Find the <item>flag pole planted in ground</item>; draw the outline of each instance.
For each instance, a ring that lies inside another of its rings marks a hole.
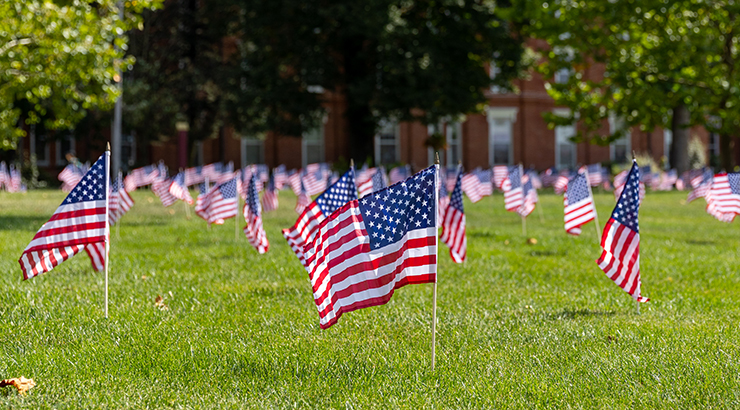
[[[433,299],[432,326],[432,357],[431,368],[434,372],[436,359],[435,355],[436,351],[436,328],[437,298],[437,280],[435,279],[433,286]],[[440,181],[439,171],[440,161],[438,152],[435,152],[435,171],[436,175],[435,177],[436,181]],[[439,201],[439,190],[434,187],[435,194],[435,203],[438,207]],[[438,232],[439,224],[439,217],[435,221],[435,232]],[[438,246],[435,251],[436,253],[436,258],[438,261]]]
[[[109,229],[109,199],[110,195],[106,186],[105,205],[106,203],[105,224],[105,298],[105,306],[104,310],[106,320],[108,317],[108,295],[109,297],[108,288],[109,266],[110,240]],[[110,144],[108,143],[106,148],[105,163],[105,180],[108,184],[110,180]]]
[[[598,221],[598,216],[595,205],[594,201],[593,207],[595,227],[597,235],[597,241],[600,241],[601,236],[599,220]],[[592,198],[593,198],[593,194],[592,190],[591,185],[590,183],[587,183],[588,190],[591,197]],[[588,168],[589,167],[585,167],[585,173],[586,181],[589,181]],[[638,306],[638,311],[639,309],[639,304]]]

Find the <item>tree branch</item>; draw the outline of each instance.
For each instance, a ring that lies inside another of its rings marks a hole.
[[[34,41],[30,38],[24,38],[22,39],[14,40],[10,41],[0,48],[0,55],[2,55],[6,53],[9,49],[19,45],[26,45],[31,43]]]

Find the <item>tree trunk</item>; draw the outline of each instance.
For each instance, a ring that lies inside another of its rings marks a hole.
[[[671,167],[677,170],[678,176],[689,169],[688,143],[689,141],[689,122],[690,118],[688,109],[684,104],[680,104],[673,109],[672,128],[673,139],[671,144],[670,161]]]
[[[719,155],[720,165],[723,170],[730,172],[733,170],[733,145],[732,136],[725,134],[720,134],[719,139],[720,137],[720,153]]]

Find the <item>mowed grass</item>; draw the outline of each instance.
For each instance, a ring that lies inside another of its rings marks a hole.
[[[474,204],[465,202],[468,225],[468,262],[453,264],[444,245],[439,246],[437,369],[430,371],[432,285],[414,285],[399,289],[387,305],[347,313],[329,330],[320,330],[308,277],[279,231],[295,222],[294,195],[282,191],[279,210],[263,217],[271,248],[267,255],[258,255],[241,234],[235,239],[233,219],[208,231],[200,218],[187,219],[182,202],[165,210],[150,191],[134,192],[135,206],[112,233],[110,285],[110,319],[103,318],[103,275],[92,271],[87,256],[82,253],[42,276],[24,282],[17,260],[28,242],[65,197],[60,191],[37,191],[22,195],[0,194],[0,378],[27,376],[39,384],[23,397],[10,388],[0,390],[0,407],[17,408],[468,408],[698,408],[738,408],[740,404],[740,272],[738,224],[722,224],[704,213],[702,201],[681,205],[686,193],[649,193],[640,212],[643,294],[651,298],[637,316],[635,302],[601,273],[594,261],[601,254],[593,224],[587,224],[581,237],[569,237],[563,230],[562,196],[541,193],[542,223],[537,209],[527,221],[528,236],[538,239],[534,246],[526,243],[518,215],[505,212],[500,193]],[[615,203],[610,192],[595,196],[602,227]],[[163,295],[167,311],[154,306],[156,295]]]

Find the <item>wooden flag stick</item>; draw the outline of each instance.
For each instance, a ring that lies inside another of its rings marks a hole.
[[[205,200],[210,190],[209,178],[207,175],[205,178],[205,190],[206,196],[204,196],[203,200]],[[211,228],[211,224],[209,218],[206,218],[207,225],[207,229],[210,230]]]
[[[525,216],[521,216],[522,222],[522,231],[524,236],[528,235],[527,234],[526,223],[526,218]]]
[[[431,368],[434,372],[436,360],[436,320],[437,306],[437,284],[439,276],[438,277],[438,271],[435,276],[435,280],[433,286],[433,301],[432,324],[432,352],[431,350],[432,357]],[[435,152],[435,188],[434,186],[435,196],[435,211],[439,204],[439,191],[436,186],[439,181],[439,167],[440,161],[438,152]],[[439,220],[438,216],[435,220],[436,229],[435,230],[435,236],[437,235],[439,226]],[[438,254],[439,245],[436,248],[436,260],[439,261]]]
[[[638,315],[640,315],[640,302],[637,300],[635,300],[636,304],[637,312]]]
[[[239,217],[240,202],[241,198],[239,193],[237,191],[237,202],[236,206],[237,206],[235,218],[235,240],[238,241],[239,237],[239,220],[238,215]]]
[[[109,266],[110,240],[109,235],[109,211],[110,213],[109,204],[109,191],[106,194],[106,207],[105,230],[105,270],[104,285],[105,289],[104,302],[104,313],[106,320],[108,317],[108,304],[109,294],[108,290]],[[106,183],[110,183],[110,145],[108,142],[106,149],[105,179]]]
[[[600,226],[598,218],[598,214],[596,210],[595,201],[594,202],[594,217],[595,227],[597,235],[597,242],[600,243],[601,241],[601,237]],[[590,183],[589,180],[588,169],[586,166],[585,170],[586,184],[593,202],[594,198]]]

